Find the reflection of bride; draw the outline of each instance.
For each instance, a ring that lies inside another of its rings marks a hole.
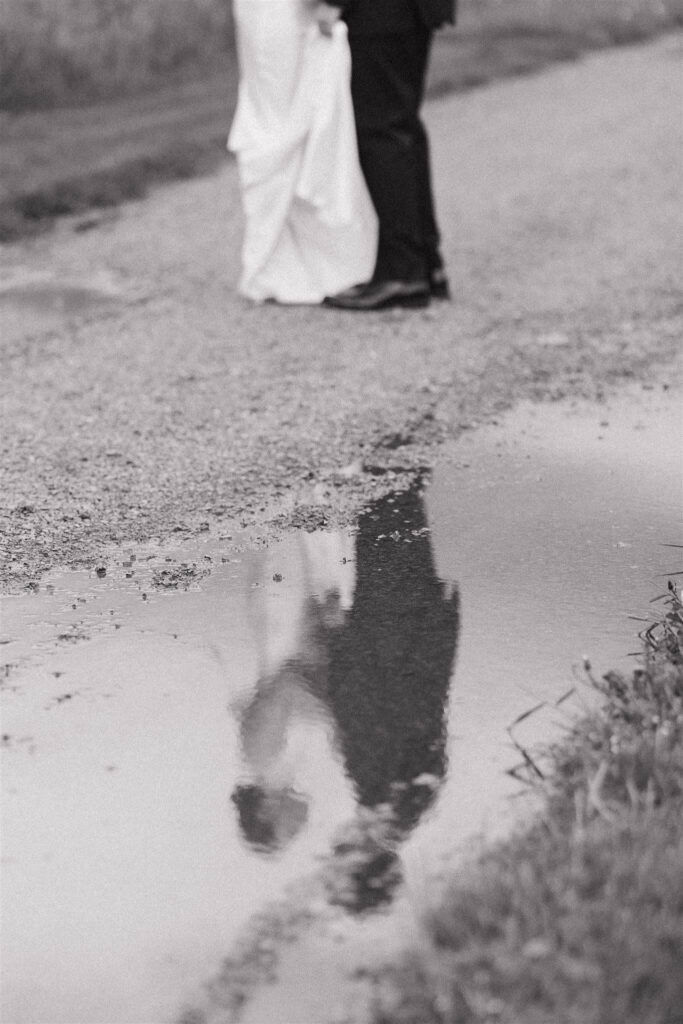
[[[228,144],[237,156],[246,222],[242,258],[241,292],[254,301],[273,300],[285,303],[314,303],[371,276],[375,263],[377,232],[376,218],[359,165],[350,90],[350,56],[344,23],[335,24],[329,39],[317,28],[312,0],[234,0],[240,70],[239,101]]]
[[[338,780],[330,764],[341,765],[326,700],[328,661],[326,644],[330,633],[341,627],[350,607],[353,589],[352,541],[346,536],[328,533],[310,534],[302,532],[292,547],[262,552],[250,599],[250,617],[258,654],[258,681],[248,703],[240,703],[240,731],[244,770],[242,781],[233,794],[243,835],[254,849],[272,853],[285,847],[306,823],[308,831],[322,832],[327,840],[340,811],[347,814],[353,802],[340,768]],[[284,576],[282,585],[272,579],[277,567],[276,580]]]

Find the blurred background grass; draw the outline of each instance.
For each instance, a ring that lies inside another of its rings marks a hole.
[[[0,0],[0,132],[4,141],[0,157],[0,241],[7,241],[40,228],[60,214],[81,212],[143,195],[150,184],[203,172],[224,158],[224,146],[237,95],[237,68],[230,0]],[[683,0],[460,0],[459,25],[436,34],[428,81],[430,96],[467,89],[507,76],[532,72],[556,61],[575,58],[592,49],[635,42],[683,24]]]
[[[195,77],[217,71],[232,48],[232,21],[230,0],[2,0],[2,24],[0,28],[0,109],[21,110],[85,103],[156,87],[182,77]]]
[[[1,0],[0,49],[0,109],[13,111],[87,103],[156,88],[181,80],[198,79],[214,74],[229,60],[234,60],[231,0]],[[461,0],[461,17],[456,39],[477,40],[485,30],[490,46],[480,69],[471,69],[475,83],[489,70],[497,52],[509,48],[511,40],[532,36],[537,49],[547,52],[552,37],[561,51],[591,42],[598,46],[640,39],[662,24],[681,24],[683,8],[682,0]],[[455,37],[450,32],[440,38],[442,52]],[[439,69],[438,78],[445,87],[448,83],[448,69]],[[457,45],[452,57],[462,57]]]

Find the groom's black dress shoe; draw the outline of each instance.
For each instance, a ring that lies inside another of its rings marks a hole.
[[[324,304],[329,307],[354,311],[376,311],[394,307],[415,308],[422,308],[428,305],[430,300],[430,288],[427,282],[421,281],[406,282],[402,281],[381,281],[358,285],[325,299]]]

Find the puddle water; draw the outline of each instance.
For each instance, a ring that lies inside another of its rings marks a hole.
[[[312,873],[322,858],[356,863],[344,890],[329,893],[352,911],[390,901],[398,879],[418,880],[434,853],[503,827],[516,784],[506,772],[516,761],[505,727],[539,700],[552,704],[575,683],[573,668],[588,654],[598,672],[627,665],[639,626],[627,614],[647,615],[676,559],[681,526],[680,404],[659,391],[598,407],[522,408],[498,426],[465,437],[429,482],[368,505],[355,532],[301,534],[259,551],[221,540],[183,548],[122,554],[98,573],[51,573],[37,594],[3,599],[3,1018],[16,1024],[114,1024],[174,1021],[187,997],[215,972],[246,922],[289,884]],[[360,856],[389,836],[400,856]],[[547,734],[549,719],[534,717],[529,737]]]
[[[84,316],[114,308],[121,300],[120,289],[105,275],[97,275],[91,282],[54,281],[49,275],[22,275],[19,267],[15,272],[6,274],[6,281],[0,289],[0,319],[2,323],[2,333],[5,343],[37,332],[59,328],[72,321]]]

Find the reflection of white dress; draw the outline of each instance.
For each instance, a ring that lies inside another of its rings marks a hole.
[[[377,237],[377,221],[359,165],[350,92],[350,57],[345,24],[336,24],[332,39],[322,36],[312,19],[312,5],[304,0],[234,0],[241,77],[237,110],[228,144],[238,160],[246,222],[240,292],[256,301],[271,299],[287,303],[318,303],[326,296],[370,278],[374,268]]]

